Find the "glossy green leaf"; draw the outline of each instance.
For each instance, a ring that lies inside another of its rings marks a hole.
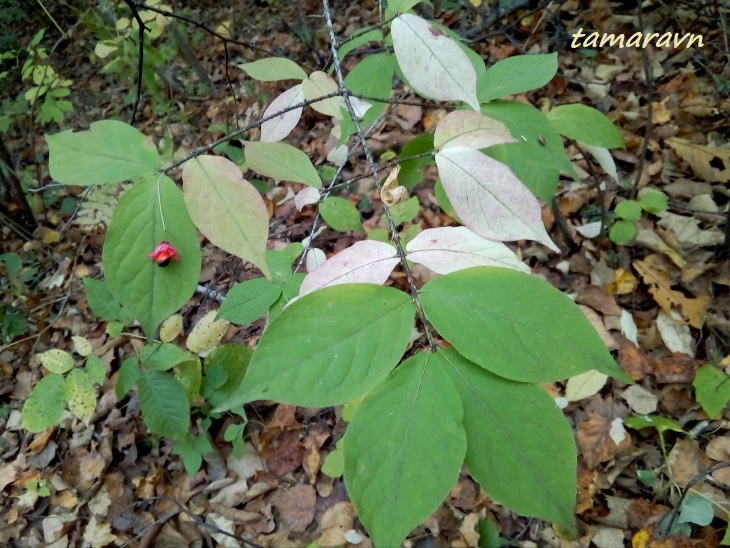
[[[624,424],[629,427],[634,429],[655,428],[660,433],[667,431],[673,431],[681,433],[685,431],[677,424],[673,421],[659,415],[638,415],[624,419]]]
[[[353,230],[364,230],[360,218],[360,214],[354,205],[349,201],[343,198],[337,197],[328,197],[320,203],[320,212],[322,217],[329,226],[334,229],[343,232]]]
[[[455,272],[428,282],[420,291],[420,299],[427,316],[439,333],[465,357],[492,372],[505,378],[523,382],[547,382],[564,379],[593,369],[631,383],[628,376],[618,367],[593,327],[572,300],[548,283],[530,275],[516,270],[494,267],[476,267]]]
[[[710,418],[718,418],[720,414],[730,400],[730,377],[709,363],[697,370],[693,384],[696,394],[697,401]]]
[[[537,385],[511,381],[497,376],[470,362],[453,349],[445,349],[439,353],[460,396],[464,412],[464,426],[467,438],[467,451],[465,461],[473,477],[491,498],[510,509],[522,515],[537,517],[558,523],[567,529],[574,529],[577,455],[571,429],[560,410],[550,396]]]
[[[146,366],[151,369],[159,371],[165,371],[183,362],[194,359],[193,355],[177,346],[169,343],[152,343],[144,346],[139,353],[140,361]]]
[[[87,373],[79,368],[69,373],[65,380],[65,394],[70,411],[83,422],[88,424],[96,406],[96,396],[91,382]]]
[[[400,360],[408,342],[413,325],[414,307],[408,294],[391,288],[368,284],[345,284],[318,290],[292,303],[268,326],[261,339],[238,392],[226,405],[226,409],[258,399],[269,399],[301,406],[319,407],[342,404],[366,392],[387,375]]]
[[[480,102],[485,103],[503,97],[537,89],[547,84],[554,76],[558,68],[557,53],[550,54],[520,55],[500,60],[488,68],[486,72],[478,76],[477,85],[477,94]]]
[[[297,182],[316,188],[322,188],[322,182],[317,172],[309,158],[305,153],[289,144],[278,142],[248,142],[245,146],[245,153],[247,162],[250,169],[260,174],[277,180]]]
[[[131,357],[124,360],[121,365],[118,373],[115,388],[116,399],[121,401],[136,383],[140,373],[139,368],[138,361],[136,357]]]
[[[22,410],[21,427],[32,433],[42,432],[56,424],[62,415],[66,401],[64,377],[56,373],[50,373],[41,379],[34,387],[24,405]]]
[[[505,124],[517,142],[498,145],[489,148],[484,151],[493,158],[507,164],[515,175],[539,198],[550,202],[555,193],[560,169],[565,171],[578,180],[575,170],[565,151],[561,137],[542,113],[532,106],[513,101],[493,101],[481,108],[482,113],[486,116],[500,121]]]
[[[103,120],[92,123],[89,130],[77,132],[69,130],[46,136],[49,148],[49,170],[52,178],[60,183],[78,185],[117,183],[150,175],[156,172],[161,166],[161,159],[150,139],[133,127],[120,121],[112,120]]]
[[[264,278],[257,278],[239,283],[233,286],[227,295],[218,313],[217,319],[225,319],[240,325],[246,325],[260,318],[267,312],[269,307],[278,299],[282,291],[282,285],[272,283]]]
[[[562,135],[591,145],[609,148],[624,148],[624,143],[620,132],[606,116],[594,108],[579,104],[569,104],[555,107],[547,113],[547,117],[555,129]]]
[[[306,72],[296,63],[288,58],[276,57],[269,57],[252,62],[237,65],[252,78],[259,81],[273,81],[293,79],[302,80],[307,78]]]
[[[143,419],[151,433],[177,440],[183,439],[188,432],[190,419],[190,408],[186,391],[182,384],[169,373],[149,370],[145,370],[138,378],[138,389]]]
[[[162,321],[181,308],[194,293],[201,267],[201,255],[197,231],[191,221],[184,203],[182,194],[173,181],[164,175],[151,177],[136,184],[123,195],[116,207],[109,226],[104,246],[102,259],[106,281],[115,297],[135,315],[147,335],[151,336]],[[166,268],[161,268],[147,256],[164,240],[176,248],[180,257],[179,261],[172,260]]]
[[[264,201],[256,189],[243,178],[241,171],[237,166],[225,158],[214,156],[201,156],[186,163],[183,172],[183,189],[185,202],[195,225],[212,243],[225,251],[252,263],[256,266],[268,277],[270,276],[266,259],[266,244],[268,237],[268,214]]]
[[[361,519],[376,546],[399,546],[409,532],[425,520],[442,502],[457,480],[466,451],[466,438],[462,422],[463,414],[458,395],[445,369],[444,363],[432,354],[420,353],[407,360],[390,376],[369,393],[359,405],[345,434],[345,484]]]

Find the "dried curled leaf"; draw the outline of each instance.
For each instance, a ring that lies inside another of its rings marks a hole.
[[[407,201],[409,197],[408,192],[406,188],[398,185],[397,177],[400,170],[400,165],[391,171],[382,187],[380,196],[383,203],[389,207],[395,204]]]

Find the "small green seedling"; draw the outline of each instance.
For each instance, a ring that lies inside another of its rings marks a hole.
[[[609,235],[610,240],[618,245],[625,245],[629,243],[633,240],[637,233],[636,224],[641,218],[643,212],[654,214],[660,213],[668,209],[668,204],[665,196],[661,193],[657,191],[648,191],[641,196],[640,200],[627,200],[618,204],[615,209],[614,213],[618,219],[611,228]]]

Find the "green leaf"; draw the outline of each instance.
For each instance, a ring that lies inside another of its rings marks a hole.
[[[386,229],[382,228],[373,228],[368,232],[367,237],[370,240],[380,241],[386,243],[390,243],[390,233]]]
[[[704,496],[698,493],[690,493],[683,502],[678,519],[678,523],[690,523],[702,526],[708,525],[712,522],[714,515],[712,503]]]
[[[137,358],[131,357],[124,360],[121,365],[119,370],[115,387],[115,393],[117,397],[117,400],[121,401],[136,383],[140,373]]]
[[[277,284],[283,284],[292,277],[292,259],[286,254],[281,251],[271,250],[267,250],[267,260],[271,273],[273,282]]]
[[[347,284],[324,288],[309,294],[287,307],[268,327],[261,338],[240,389],[226,405],[225,409],[259,399],[269,399],[301,406],[319,407],[342,404],[366,392],[387,375],[399,361],[407,345],[413,325],[414,307],[408,294],[391,288],[368,284]]]
[[[673,431],[681,433],[685,433],[683,429],[673,421],[664,417],[657,415],[637,415],[624,420],[625,425],[633,429],[655,428],[659,433],[663,433],[666,431]]]
[[[631,383],[630,379],[616,364],[593,327],[572,300],[548,283],[523,272],[497,267],[476,267],[455,272],[428,282],[420,291],[420,299],[428,318],[441,335],[468,359],[502,377],[522,382],[548,382],[568,378],[593,369]]]
[[[145,370],[138,378],[138,389],[142,413],[144,421],[151,433],[170,438],[176,441],[183,439],[188,433],[190,418],[190,409],[186,392],[182,384],[170,374],[165,372]]]
[[[300,287],[302,282],[305,277],[304,273],[299,272],[294,274],[293,274],[291,278],[285,283],[283,287],[282,294],[283,299],[287,302],[299,295]],[[273,321],[273,317],[269,319]]]
[[[71,354],[59,349],[51,349],[39,355],[39,357],[43,366],[50,371],[56,373],[63,374],[71,370],[74,366],[74,360]]]
[[[571,139],[580,141],[591,145],[609,148],[624,148],[625,146],[620,132],[606,116],[594,108],[580,104],[559,105],[547,113],[547,118],[559,133]]]
[[[452,217],[456,218],[456,214],[440,180],[440,179],[436,181],[434,188],[434,193],[438,204],[442,211],[448,215]]]
[[[636,235],[636,228],[633,221],[617,220],[610,229],[609,233],[609,237],[611,241],[618,245],[625,245],[631,242]]]
[[[144,346],[141,350],[139,357],[141,362],[149,368],[158,371],[165,371],[183,362],[194,359],[193,355],[173,344],[167,343],[152,343]]]
[[[693,383],[696,393],[696,397],[697,401],[710,418],[718,418],[721,413],[730,400],[730,377],[709,363],[697,370]]]
[[[639,201],[644,211],[653,214],[660,213],[668,209],[668,204],[666,196],[662,193],[658,191],[646,191],[641,197]]]
[[[91,382],[101,385],[106,377],[106,366],[103,360],[96,356],[91,355],[86,358],[85,368]]]
[[[409,532],[425,520],[441,503],[457,480],[466,451],[466,438],[462,422],[463,415],[458,394],[444,368],[444,363],[431,354],[420,353],[407,360],[389,377],[368,394],[356,410],[345,435],[345,484],[361,519],[376,546],[399,546]]]
[[[236,392],[246,372],[254,350],[246,346],[238,344],[229,344],[218,347],[205,358],[205,375],[201,383],[200,394],[207,399],[211,407],[219,407]]]
[[[225,251],[252,263],[256,266],[269,278],[270,275],[266,259],[266,244],[268,237],[268,213],[262,198],[256,189],[242,177],[241,169],[225,158],[213,156],[201,156],[188,162],[183,169],[183,187],[185,202],[195,225],[211,242]]]
[[[83,283],[89,306],[94,314],[101,319],[108,322],[120,319],[121,311],[121,305],[109,288],[107,283],[101,280],[96,280],[85,276]]]
[[[22,412],[21,427],[32,433],[42,432],[54,425],[59,421],[64,409],[66,401],[64,377],[56,373],[50,373],[44,377],[35,385],[24,405]]]
[[[64,184],[83,185],[117,183],[150,175],[156,172],[161,166],[161,159],[152,141],[133,127],[123,122],[112,120],[92,122],[89,131],[74,132],[70,130],[51,135],[46,135],[49,149],[49,171],[53,179]]]
[[[278,299],[282,291],[282,284],[274,284],[263,278],[257,278],[239,283],[233,286],[226,296],[226,300],[222,304],[216,319],[225,319],[240,325],[246,325],[260,318],[267,312],[269,307]]]
[[[110,337],[115,338],[120,337],[123,330],[124,325],[120,322],[116,321],[112,321],[107,324],[105,331]]]
[[[550,396],[537,385],[514,382],[501,378],[470,362],[453,349],[446,349],[439,352],[441,359],[449,365],[447,369],[460,396],[464,411],[464,426],[467,438],[467,451],[465,461],[473,477],[491,498],[510,509],[522,515],[537,517],[558,523],[568,529],[574,530],[577,454],[572,432],[562,413]]]
[[[554,76],[558,68],[557,53],[529,55],[520,55],[500,60],[487,69],[485,73],[479,75],[477,81],[477,94],[480,102],[486,103],[495,99],[537,89],[547,84]]]
[[[618,204],[617,204],[614,211],[617,216],[627,221],[637,221],[641,219],[642,207],[639,202],[632,200],[626,200]]]
[[[334,229],[343,232],[353,230],[364,230],[360,218],[360,214],[354,205],[346,199],[338,197],[328,197],[320,203],[320,213],[327,224]]]
[[[344,437],[339,439],[336,444],[336,448],[328,454],[325,458],[320,471],[331,478],[338,478],[342,476],[345,470],[344,451]]]
[[[542,113],[532,106],[513,101],[493,101],[481,108],[482,113],[486,116],[500,121],[505,124],[517,142],[498,145],[486,149],[485,153],[497,160],[507,164],[513,172],[537,197],[549,203],[556,192],[559,170],[565,171],[578,180],[577,174],[565,151],[561,137]]]
[[[265,176],[278,180],[297,182],[320,189],[322,185],[320,177],[306,154],[300,150],[288,144],[280,142],[248,142],[245,146],[245,153],[249,168]]]
[[[396,226],[408,222],[412,221],[420,214],[420,204],[417,196],[413,196],[406,201],[389,206],[390,212]],[[384,224],[387,224],[387,220],[384,220]],[[383,217],[385,219],[384,214]]]
[[[426,166],[435,164],[435,160],[432,154],[419,158],[402,161],[399,164],[401,168],[398,177],[398,181],[399,185],[409,189],[423,181],[423,171]],[[420,134],[406,142],[398,156],[401,160],[411,157],[427,153],[432,153],[434,149],[434,136],[433,132],[429,132]]]
[[[372,29],[353,37],[349,40],[345,41],[338,51],[339,57],[341,61],[347,54],[365,44],[369,42],[378,42],[383,40],[383,35],[381,29]]]
[[[301,80],[308,78],[306,72],[296,63],[288,58],[276,57],[269,57],[252,62],[237,65],[252,78],[259,81],[273,81],[294,79]]]
[[[381,53],[369,55],[358,62],[346,76],[344,82],[348,90],[356,96],[372,97],[387,100],[390,96],[392,89],[392,83],[396,62],[394,55]],[[360,122],[361,127],[368,127],[381,115],[386,104],[368,99],[362,99],[372,105],[365,113]],[[346,113],[341,124],[341,133],[340,144],[344,143],[349,136],[355,133],[355,127],[350,115]]]
[[[189,218],[182,194],[173,181],[165,176],[161,175],[152,177],[138,183],[124,193],[113,213],[103,250],[102,260],[106,280],[115,297],[135,315],[147,335],[151,336],[162,321],[181,308],[194,293],[201,267],[201,255],[197,231]],[[147,256],[164,240],[176,248],[180,257],[179,261],[173,261],[165,268],[161,268]]]
[[[79,418],[83,422],[88,424],[96,406],[96,396],[91,382],[88,375],[84,370],[76,369],[65,378],[65,395],[71,412]]]

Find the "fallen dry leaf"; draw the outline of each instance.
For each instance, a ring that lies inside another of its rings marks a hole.
[[[577,432],[577,439],[584,459],[588,468],[595,469],[599,464],[610,460],[618,453],[630,447],[632,442],[631,437],[628,433],[618,446],[611,437],[611,429],[613,425],[613,421],[596,413],[591,412],[588,419],[583,421],[578,425]]]

